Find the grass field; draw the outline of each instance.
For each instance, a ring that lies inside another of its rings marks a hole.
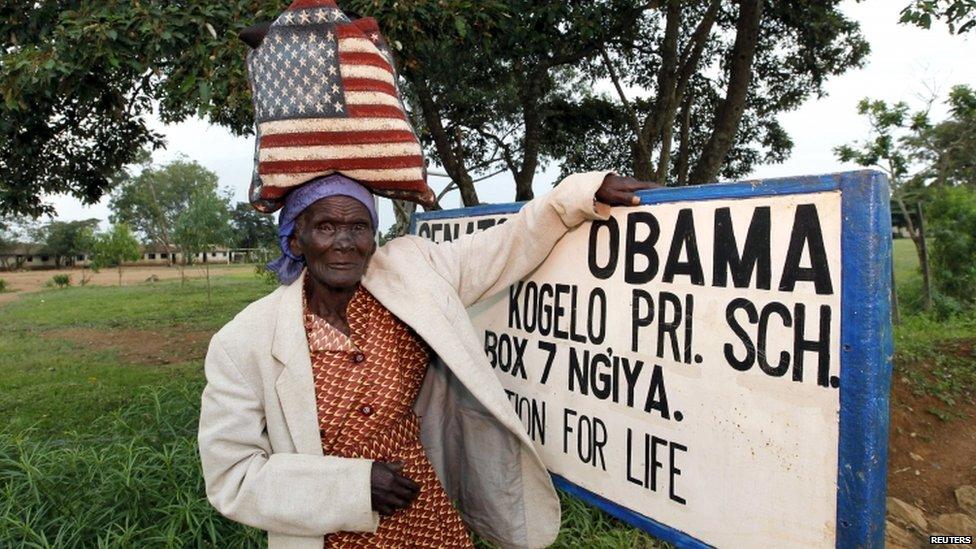
[[[67,547],[148,545],[172,547],[207,546],[264,546],[264,534],[223,519],[209,506],[204,495],[195,442],[195,430],[202,384],[202,361],[209,336],[247,304],[271,289],[252,275],[241,273],[215,278],[212,301],[208,302],[203,281],[169,282],[122,287],[78,287],[25,294],[0,308],[0,411],[6,421],[0,431],[0,546]],[[896,331],[896,373],[909,377],[921,391],[940,396],[946,408],[962,398],[972,399],[972,385],[976,380],[976,357],[945,358],[945,347],[976,341],[976,317],[965,317],[942,323],[919,316],[909,316]],[[658,547],[662,544],[576,500],[564,497],[563,528],[556,547]],[[917,280],[915,256],[910,241],[895,241],[894,258],[900,288]]]
[[[135,286],[70,288],[24,295],[0,309],[0,412],[6,420],[0,439],[0,546],[67,547],[153,545],[172,547],[259,547],[265,544],[264,533],[238,525],[219,516],[205,499],[194,438],[203,378],[202,362],[208,337],[247,304],[269,291],[269,287],[251,275],[217,277],[211,304],[207,300],[203,281],[190,281],[184,288],[177,282]],[[564,526],[557,547],[661,547],[657,541],[578,501],[564,497]],[[175,351],[165,342],[175,339]]]

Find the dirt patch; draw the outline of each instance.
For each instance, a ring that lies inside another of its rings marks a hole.
[[[954,513],[958,510],[953,491],[961,485],[976,484],[976,403],[971,399],[962,399],[950,408],[943,402],[929,395],[914,395],[910,381],[896,374],[892,381],[890,437],[889,445],[888,494],[916,506],[930,514]],[[945,415],[946,410],[952,415],[946,419],[940,419],[937,414]],[[971,344],[965,347],[971,350]]]
[[[14,300],[19,296],[27,293],[46,289],[45,285],[57,274],[66,274],[70,276],[72,285],[79,285],[83,275],[91,280],[88,284],[103,286],[114,286],[119,284],[118,272],[114,269],[103,269],[98,273],[78,268],[71,269],[20,271],[0,271],[0,278],[6,279],[8,292],[0,293],[0,304]],[[180,273],[177,267],[159,266],[137,266],[124,268],[122,278],[122,285],[145,283],[154,276],[156,280],[180,279]],[[241,272],[253,272],[254,265],[212,265],[210,271],[212,276]],[[193,266],[185,269],[186,278],[201,278],[205,276],[204,268]]]
[[[105,330],[83,329],[53,330],[44,334],[45,338],[69,341],[87,349],[115,351],[122,362],[130,364],[149,365],[163,365],[203,359],[213,332],[175,328],[156,330],[120,329]]]

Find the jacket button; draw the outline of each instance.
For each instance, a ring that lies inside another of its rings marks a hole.
[[[372,415],[373,411],[372,407],[368,405],[362,405],[359,410],[364,416],[368,416]]]
[[[353,355],[352,360],[356,363],[362,363],[365,359],[364,353],[358,352]]]

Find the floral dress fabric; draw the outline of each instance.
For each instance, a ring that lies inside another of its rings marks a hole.
[[[412,410],[430,359],[428,347],[417,335],[377,301],[367,290],[360,286],[347,307],[348,336],[311,312],[303,295],[304,323],[310,349],[323,451],[325,455],[404,463],[403,474],[421,486],[417,499],[408,507],[381,519],[376,533],[342,532],[326,535],[325,546],[333,548],[383,548],[404,547],[449,548],[473,547],[467,529],[449,500],[424,452],[420,439],[419,420]]]

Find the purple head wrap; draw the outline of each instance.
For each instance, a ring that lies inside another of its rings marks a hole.
[[[295,221],[306,208],[322,198],[339,195],[350,197],[362,203],[370,213],[374,232],[378,227],[378,218],[372,194],[365,187],[353,180],[339,174],[314,179],[292,191],[286,196],[284,206],[279,215],[278,235],[282,256],[266,265],[269,269],[277,274],[279,282],[284,285],[288,285],[298,279],[305,265],[305,257],[294,255],[289,246],[289,240],[295,229]]]

